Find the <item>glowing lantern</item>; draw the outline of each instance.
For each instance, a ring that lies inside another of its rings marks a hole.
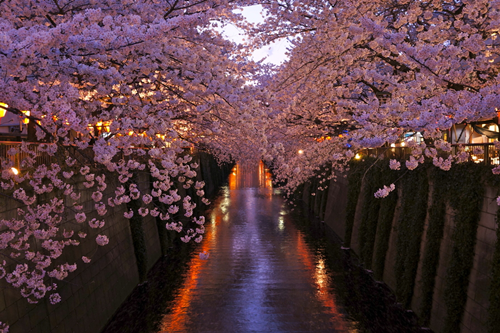
[[[110,122],[108,122],[98,121],[95,125],[89,124],[88,124],[87,128],[89,132],[93,132],[94,128],[101,132],[103,131],[106,132],[110,132]]]
[[[11,170],[14,175],[18,175],[19,173],[19,171],[14,167],[12,167]]]
[[[4,117],[5,116],[7,111],[6,108],[8,108],[8,105],[4,103],[0,103],[0,118]]]
[[[30,116],[30,111],[20,111],[26,116]],[[28,124],[29,123],[29,119],[27,118],[25,118],[21,121],[25,124]]]

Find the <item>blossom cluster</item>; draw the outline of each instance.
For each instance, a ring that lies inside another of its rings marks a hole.
[[[499,3],[490,1],[432,1],[428,2],[375,0],[367,2],[313,0],[287,3],[286,7],[270,3],[264,6],[269,14],[269,19],[255,30],[256,42],[265,43],[284,36],[293,36],[288,60],[264,83],[269,95],[267,104],[272,111],[272,121],[267,130],[267,143],[261,154],[273,167],[279,180],[286,181],[287,187],[292,189],[318,175],[323,167],[332,171],[318,178],[325,181],[345,174],[349,160],[363,158],[362,151],[367,148],[384,148],[389,156],[394,145],[409,150],[411,156],[404,161],[392,161],[390,167],[397,171],[403,163],[412,171],[426,159],[442,170],[449,170],[452,164],[467,161],[471,153],[476,155],[482,153],[479,149],[469,152],[460,147],[456,149],[444,139],[444,134],[455,141],[459,140],[461,124],[496,118],[500,101],[498,81],[500,42],[498,27]]]
[[[393,184],[392,184],[388,187],[389,186],[384,186],[384,187],[380,189],[374,194],[375,198],[384,198],[388,196],[390,192],[391,192],[395,189],[395,185]]]
[[[215,19],[240,22],[241,16],[233,10],[241,3],[215,0],[201,1],[193,4],[182,1],[173,3],[143,1],[71,2],[60,8],[54,1],[42,0],[35,7],[13,0],[0,3],[0,75],[0,108],[30,121],[29,134],[44,142],[40,144],[23,143],[8,151],[8,158],[1,160],[0,185],[4,194],[20,204],[16,218],[0,220],[0,249],[7,258],[0,266],[0,277],[19,290],[29,302],[34,303],[47,296],[54,305],[62,299],[57,292],[58,283],[81,266],[78,262],[91,263],[94,252],[114,241],[107,222],[111,212],[123,211],[123,220],[150,216],[164,221],[166,229],[180,233],[183,241],[202,242],[204,218],[195,215],[198,198],[206,206],[210,202],[205,198],[204,183],[199,180],[199,167],[188,150],[197,145],[215,154],[220,162],[250,154],[252,144],[266,140],[261,136],[255,140],[255,119],[265,119],[258,97],[263,91],[246,83],[256,72],[257,66],[244,58],[246,53],[211,29]],[[89,241],[96,250],[64,263],[64,251]],[[145,188],[137,179],[142,175],[154,179],[150,189]],[[52,157],[51,163],[41,162],[40,156]],[[21,158],[20,166],[13,163]]]

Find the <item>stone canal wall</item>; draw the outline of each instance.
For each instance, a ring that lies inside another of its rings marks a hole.
[[[168,251],[168,234],[163,226],[150,216],[140,219],[134,229],[131,222],[123,217],[125,209],[123,205],[119,208],[108,208],[105,228],[99,232],[109,236],[109,244],[98,249],[95,242],[85,242],[64,254],[64,261],[71,263],[78,261],[78,270],[69,274],[68,278],[60,282],[58,290],[63,300],[59,303],[52,306],[46,299],[34,305],[27,302],[20,294],[19,290],[12,288],[2,279],[0,283],[0,321],[10,324],[10,333],[47,332],[59,333],[75,332],[88,333],[101,331],[107,322],[132,291],[144,278],[147,272],[161,256],[163,251]],[[219,167],[211,155],[199,153],[193,158],[201,164],[197,179],[206,181],[206,190],[208,196],[213,195],[227,177],[229,171],[228,167]],[[0,197],[0,219],[8,219],[17,217],[17,203],[9,199]],[[94,202],[91,197],[92,191],[85,191],[77,202],[84,206],[83,210],[89,218],[98,217],[94,209]],[[138,178],[139,187],[143,190],[148,190],[150,185],[149,175],[143,175]],[[83,255],[92,256],[92,262],[85,265],[79,259]],[[72,220],[65,224],[65,229],[70,229]],[[133,243],[138,240],[143,244],[139,247]],[[89,233],[88,237],[97,236]]]
[[[399,302],[418,315],[422,326],[430,327],[435,332],[454,332],[473,333],[500,332],[497,320],[500,306],[500,268],[500,248],[497,244],[497,211],[498,181],[482,166],[472,164],[455,167],[447,173],[434,170],[432,166],[421,167],[421,171],[398,172],[392,177],[387,175],[395,172],[385,167],[380,161],[366,173],[373,160],[353,165],[349,176],[331,182],[327,191],[318,190],[319,182],[315,178],[298,190],[296,199],[301,199],[313,213],[333,229],[344,242],[344,246],[349,247],[357,254],[366,269],[372,270],[375,279],[384,281],[394,292]],[[375,199],[372,194],[378,189],[395,181],[397,189],[384,199]]]

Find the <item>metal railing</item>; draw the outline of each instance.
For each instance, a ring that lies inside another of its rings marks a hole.
[[[22,162],[32,156],[28,153],[20,150],[20,146],[23,142],[15,141],[0,141],[0,161],[7,160],[11,161],[16,169],[21,170],[25,168],[25,163]],[[94,152],[92,146],[82,150],[72,145],[63,145],[64,150],[63,157],[69,156],[77,160],[84,165],[94,165]],[[50,156],[47,152],[39,150],[40,143],[27,143],[35,159],[33,166],[38,166],[44,164],[57,163],[62,156],[60,149],[56,156]],[[115,161],[122,159],[127,159],[128,155],[121,151],[112,159]],[[192,154],[197,150],[193,147],[189,147],[183,147],[184,151]],[[20,151],[13,155],[9,155],[9,150],[16,147]],[[139,149],[137,146],[131,149]]]
[[[492,144],[459,144],[452,145],[452,154],[462,149],[470,153],[469,160],[476,163],[482,163],[488,165],[496,165],[500,164],[500,151]],[[358,152],[358,156],[369,156],[401,160],[407,160],[411,155],[411,149],[408,147],[403,147],[385,147],[369,149],[364,149]],[[7,154],[11,148],[19,148],[21,142],[7,141],[0,141],[0,160],[9,160],[13,162],[14,168],[23,169],[23,160],[29,158],[30,154],[20,151],[14,155]],[[84,150],[80,150],[73,146],[65,146],[69,156],[76,158],[85,164],[92,164],[94,160],[93,151],[91,147]],[[34,165],[37,166],[43,164],[55,163],[56,159],[45,152],[40,152],[39,147],[40,143],[28,143],[30,149],[34,154],[35,161]],[[446,158],[449,154],[441,152],[439,156]],[[123,158],[123,154],[119,154]]]
[[[477,163],[481,163],[487,165],[496,165],[500,164],[500,152],[493,143],[479,143],[477,144],[453,144],[451,153],[456,154],[458,151],[463,150],[469,153],[469,161]],[[407,147],[398,146],[400,147],[385,147],[361,150],[358,154],[361,156],[368,156],[401,160],[407,160],[411,155],[411,149]],[[449,153],[441,152],[440,151],[439,156],[444,158],[448,157]]]
[[[23,160],[28,159],[32,157],[32,155],[26,152],[20,151],[21,142],[9,141],[0,141],[0,160],[8,160],[12,161],[15,168],[19,169],[23,168]],[[49,163],[54,159],[51,156],[44,152],[39,151],[39,143],[28,143],[30,151],[34,152],[33,153],[33,157],[35,160],[35,165],[39,165]],[[10,149],[19,149],[19,152],[13,155],[8,154]]]

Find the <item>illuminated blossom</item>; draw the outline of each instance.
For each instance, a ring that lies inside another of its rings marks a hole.
[[[104,246],[108,244],[109,242],[109,240],[107,236],[103,235],[98,235],[96,238],[96,243],[100,246]]]
[[[148,215],[149,211],[149,209],[144,207],[140,207],[142,208],[139,208],[138,212],[140,216],[141,215],[142,217],[146,217],[144,216]]]
[[[80,168],[80,172],[82,175],[86,175],[90,172],[90,168],[88,166],[84,166]]]
[[[75,214],[75,218],[78,223],[82,223],[86,220],[86,216],[85,213],[82,212],[80,213]]]
[[[104,220],[99,220],[95,218],[94,218],[88,222],[90,227],[95,229],[96,228],[102,228],[105,224]]]
[[[143,201],[146,205],[150,203],[152,200],[152,196],[148,194],[147,194],[145,195],[144,195],[142,199]]]
[[[91,261],[91,259],[85,256],[82,256],[82,261],[85,263],[90,263]]]
[[[128,212],[124,212],[124,217],[128,219],[132,218],[134,214],[133,210],[131,208]]]
[[[182,242],[183,241],[185,243],[189,242],[191,240],[191,236],[187,235],[183,236],[180,238]]]
[[[385,186],[384,187],[380,189],[374,194],[375,198],[383,198],[388,196],[390,192],[391,192],[395,189],[395,185],[393,184],[392,183],[389,187]]]
[[[390,169],[395,170],[399,170],[401,165],[399,161],[391,159],[390,162]]]
[[[49,300],[51,304],[56,304],[60,302],[61,300],[61,298],[59,294],[58,293],[54,293],[49,296]]]
[[[410,159],[406,161],[406,167],[410,170],[414,170],[417,166],[418,168],[418,160],[417,160],[412,156],[410,156]]]
[[[92,197],[92,198],[95,202],[99,202],[102,198],[103,196],[101,192],[99,191],[95,191],[97,192],[93,192]]]
[[[202,260],[207,260],[209,257],[209,253],[206,251],[201,252],[199,254],[199,258]]]

